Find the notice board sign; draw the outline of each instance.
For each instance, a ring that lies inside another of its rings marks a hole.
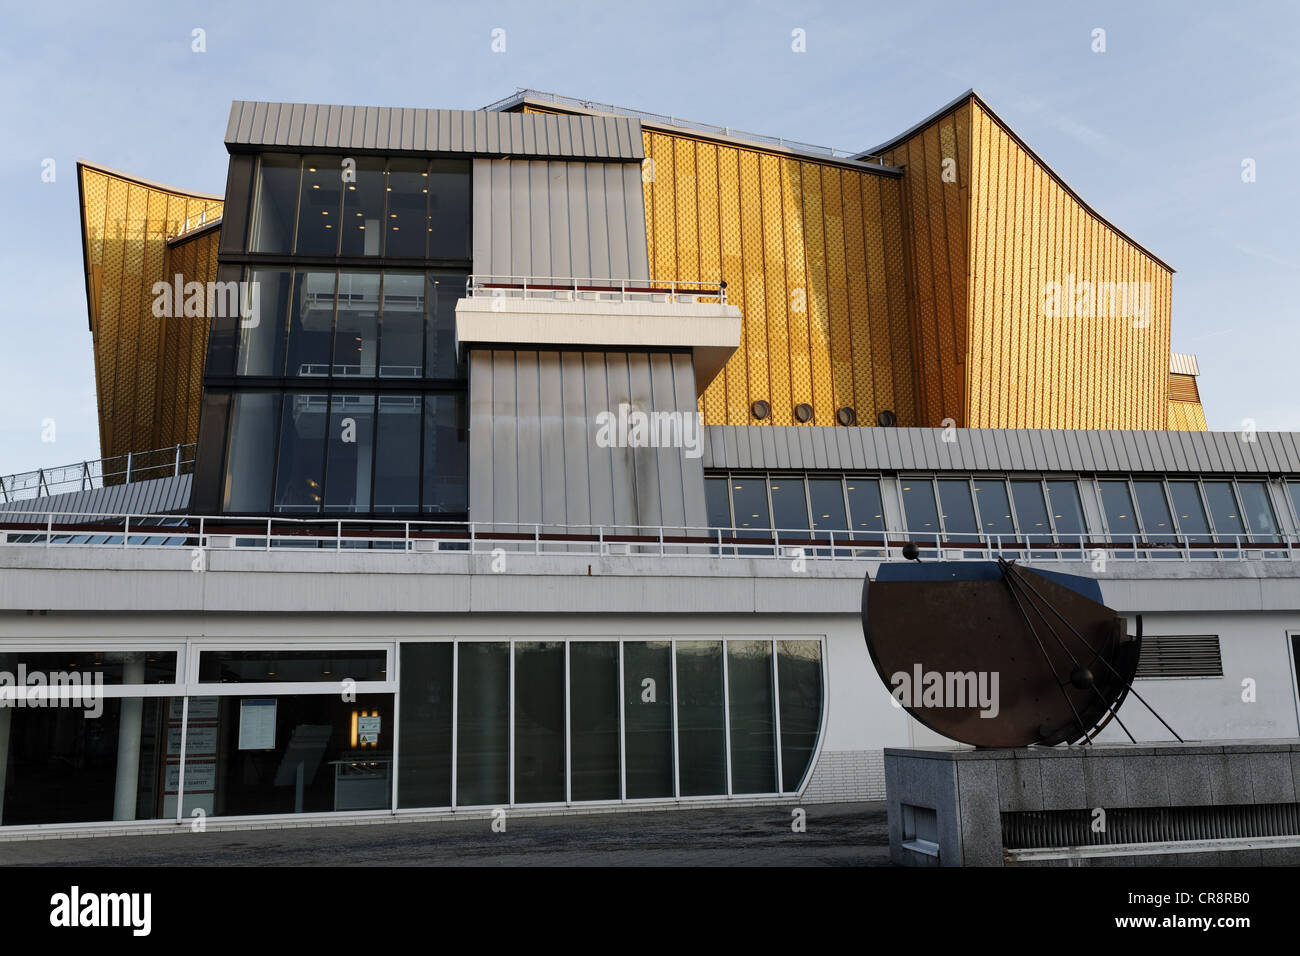
[[[275,736],[277,701],[276,698],[240,699],[240,720],[238,740],[238,750],[266,750],[275,748]]]

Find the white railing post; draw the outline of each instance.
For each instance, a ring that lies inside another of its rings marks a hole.
[[[126,548],[129,542],[129,523],[130,515],[125,515],[124,521],[123,547]]]
[[[540,524],[535,524],[534,529],[535,537],[534,535],[535,553],[536,555],[540,555]]]
[[[266,518],[266,544],[265,549],[268,553],[271,549],[271,518]]]
[[[128,452],[126,469],[125,482],[129,484],[131,480],[133,457],[133,452]]]
[[[179,469],[181,464],[182,446],[179,442],[175,448],[174,470],[173,475],[175,477],[179,475]]]
[[[336,552],[341,550],[341,527],[342,523],[341,519],[336,521]]]

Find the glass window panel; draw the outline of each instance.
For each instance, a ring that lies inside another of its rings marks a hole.
[[[371,681],[386,680],[387,653],[383,650],[229,650],[205,650],[200,653],[199,679],[200,683],[253,683],[342,681],[346,679],[357,681]]]
[[[299,186],[300,157],[296,155],[264,154],[259,158],[255,200],[248,249],[253,252],[286,254],[290,252],[295,226],[295,217]]]
[[[845,485],[849,506],[849,518],[855,539],[879,540],[883,546],[885,537],[884,532],[885,528],[882,499],[878,481],[874,479],[858,478],[845,478]],[[884,552],[855,550],[855,554],[860,557],[878,556]]]
[[[1296,523],[1294,527],[1300,532],[1300,482],[1288,482],[1287,487],[1292,505],[1293,513]],[[1300,534],[1296,535],[1300,538]]]
[[[1015,528],[1006,484],[1002,479],[976,478],[973,482],[973,488],[978,510],[981,533],[991,535],[1014,536]]]
[[[678,737],[680,760],[679,776],[682,796],[726,794],[726,762],[724,722],[722,641],[679,641],[676,646]]]
[[[728,494],[728,478],[705,478],[705,492],[708,521],[710,528],[721,529],[729,529],[731,525],[730,509]]]
[[[777,642],[777,660],[780,695],[780,719],[781,731],[783,792],[797,791],[810,765],[817,744],[823,706],[821,647],[818,641],[787,640]]]
[[[194,753],[187,745],[185,810],[200,805],[216,816],[303,813],[390,809],[392,782],[393,694],[358,694],[353,702],[339,694],[266,697],[235,696],[211,698],[214,717],[202,723],[213,727],[206,737],[213,754]],[[192,699],[191,720],[196,717]]]
[[[1219,536],[1236,536],[1245,534],[1245,528],[1230,481],[1205,481],[1203,485],[1215,533]]]
[[[29,674],[41,672],[51,684],[50,675],[55,674],[80,676],[77,680],[69,681],[70,685],[80,681],[101,682],[106,685],[174,683],[176,679],[177,657],[176,651],[142,650],[110,650],[92,651],[70,649],[66,650],[29,652],[21,651],[0,652],[0,670],[10,675],[17,675],[20,666]]]
[[[1193,543],[1210,541],[1208,522],[1196,482],[1192,481],[1171,481],[1168,486],[1171,499],[1173,503],[1177,528],[1180,533],[1189,537]]]
[[[112,698],[95,696],[89,708],[85,699],[61,701],[60,706],[6,707],[0,711],[6,770],[0,777],[0,825],[13,826],[166,818],[175,814],[174,798],[169,809],[164,798],[164,768],[170,698]]]
[[[240,321],[236,374],[251,376],[280,376],[283,372],[286,318],[292,285],[290,271],[281,269],[254,268],[249,271],[247,280],[250,284],[248,305],[252,306],[252,315]]]
[[[338,250],[342,173],[341,156],[309,156],[304,159],[295,251],[296,255],[312,255],[335,256]]]
[[[245,392],[234,395],[226,464],[222,509],[224,513],[266,513],[270,507],[281,397],[274,393]]]
[[[470,197],[471,181],[469,160],[432,160],[430,168],[428,203],[428,254],[430,258],[455,258],[466,259],[470,257]]]
[[[630,799],[674,796],[674,772],[672,706],[671,646],[669,641],[623,642],[624,672],[624,707],[626,762],[626,796]]]
[[[904,477],[899,479],[904,513],[905,529],[914,540],[928,538],[938,535],[940,528],[938,513],[935,501],[933,483],[927,479]]]
[[[376,450],[374,498],[374,511],[388,513],[418,512],[420,508],[420,453],[422,402],[420,395],[393,395],[381,394],[378,399],[379,407],[378,432]]]
[[[409,378],[422,376],[424,355],[423,342],[426,280],[423,273],[399,272],[388,271],[384,273],[381,324],[379,376],[389,378]]]
[[[614,800],[620,797],[620,776],[618,643],[574,641],[569,644],[570,666],[570,717],[571,795],[573,800]]]
[[[848,529],[844,498],[844,485],[840,479],[823,479],[809,478],[808,483],[812,515],[812,523],[814,529],[835,531]]]
[[[467,278],[464,273],[430,272],[427,276],[427,285],[425,297],[426,317],[425,358],[425,377],[441,379],[451,379],[457,377],[457,366],[455,340],[455,306],[457,301],[464,296]]]
[[[385,178],[382,158],[363,157],[356,160],[355,182],[342,183],[343,206],[341,222],[341,241],[340,254],[347,256],[376,256],[380,254],[384,222]]]
[[[1166,500],[1163,481],[1143,479],[1134,481],[1133,486],[1143,529],[1143,539],[1151,543],[1163,544],[1172,549],[1177,544],[1174,521]],[[1151,557],[1164,557],[1173,558],[1178,556],[1170,551],[1157,551],[1150,552]]]
[[[466,400],[464,393],[424,395],[423,478],[422,511],[444,514],[462,514],[468,512],[468,470]]]
[[[322,500],[325,442],[327,422],[328,396],[324,394],[287,393],[283,405],[276,473],[275,510],[279,512],[312,512],[320,510]]]
[[[726,641],[733,793],[764,793],[777,792],[771,642],[766,640]]]
[[[401,765],[398,772],[398,808],[451,806],[452,709],[453,695],[453,644],[449,642],[402,642],[400,646],[401,660],[400,734],[401,746]]]
[[[808,527],[808,512],[803,478],[784,476],[772,476],[769,481],[774,522],[774,527],[781,531],[806,531]]]
[[[1037,480],[1014,480],[1010,483],[1016,518],[1020,536],[1030,544],[1046,543],[1052,541],[1051,526],[1042,483]],[[1051,552],[1034,552],[1033,557],[1051,557]]]
[[[1248,481],[1239,481],[1238,486],[1248,530],[1256,540],[1266,540],[1277,535],[1278,531],[1276,519],[1269,496],[1267,486],[1264,482]]]
[[[371,476],[373,467],[375,434],[375,396],[334,394],[331,398],[325,487],[324,511],[328,513],[344,513],[367,512],[371,510]]]
[[[736,528],[742,532],[749,531],[742,537],[755,537],[754,531],[762,530],[758,537],[767,537],[766,531],[771,528],[768,507],[766,481],[762,476],[739,476],[732,479],[731,490],[734,507]]]
[[[299,270],[295,273],[290,315],[285,374],[290,377],[305,376],[324,377],[329,374],[334,321],[336,275],[333,270]]]
[[[426,239],[429,229],[427,206],[429,191],[428,161],[423,159],[407,159],[395,158],[390,161],[387,181],[388,199],[385,234],[387,241],[385,256],[391,258],[421,258],[425,257]]]
[[[458,645],[457,742],[457,805],[462,806],[504,805],[509,800],[510,710],[510,645],[505,642],[462,642]]]
[[[975,515],[970,483],[965,480],[946,479],[938,481],[938,489],[941,506],[943,510],[942,521],[946,537],[960,541],[973,541],[972,535],[979,531]]]
[[[1059,536],[1081,536],[1086,534],[1086,525],[1083,515],[1077,482],[1072,480],[1050,480],[1046,483],[1056,531]]]
[[[565,801],[565,652],[563,642],[518,642],[514,645],[515,657],[514,745],[515,751],[514,798],[516,803],[544,803]]]
[[[337,313],[333,357],[333,375],[345,377],[375,377],[377,370],[380,272],[344,272],[339,275],[337,291]]]

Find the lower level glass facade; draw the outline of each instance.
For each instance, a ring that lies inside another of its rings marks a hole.
[[[12,650],[1,662],[9,672],[26,676],[25,695],[0,705],[0,826],[343,812],[586,803],[798,793],[813,761],[823,721],[824,683],[822,638],[612,638],[433,639],[337,644],[112,647],[88,653],[84,644]],[[34,693],[31,675],[48,691]]]

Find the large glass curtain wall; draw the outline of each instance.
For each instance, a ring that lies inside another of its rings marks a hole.
[[[466,259],[470,257],[470,164],[468,160],[407,157],[349,157],[338,155],[265,154],[259,158],[247,251],[279,255],[375,257],[418,259]]]
[[[273,266],[254,266],[245,270],[250,318],[240,323],[235,369],[237,377],[339,379],[430,379],[450,381],[461,378],[455,355],[455,304],[464,294],[467,272],[452,270],[425,271]]]
[[[224,480],[224,513],[318,515],[341,516],[359,514],[384,516],[408,514],[457,515],[466,513],[468,454],[465,392],[409,393],[300,392],[240,391],[234,394]]]
[[[63,696],[45,694],[0,706],[0,826],[39,825],[357,811],[436,807],[548,804],[798,792],[817,748],[824,707],[823,647],[820,639],[610,639],[401,641],[376,644],[195,646],[173,641],[127,648],[39,647],[0,652],[0,669],[11,674],[58,676]],[[69,696],[84,681],[93,698]]]
[[[594,640],[402,642],[398,808],[489,806],[797,792],[810,766],[821,726],[823,703],[822,645],[819,640],[750,639]]]

